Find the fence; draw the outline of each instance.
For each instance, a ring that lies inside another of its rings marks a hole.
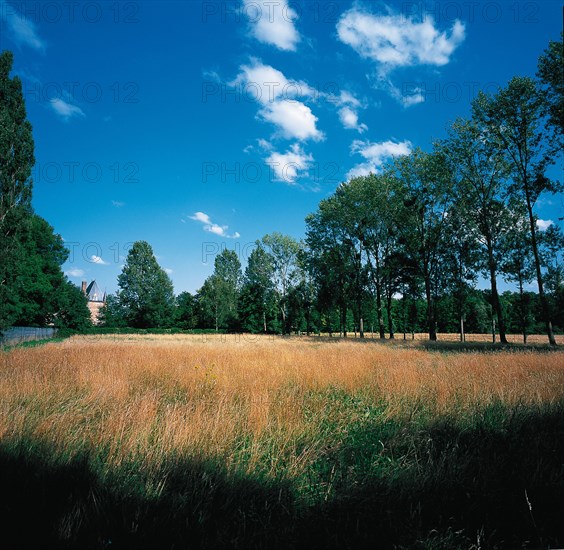
[[[57,332],[57,328],[23,327],[12,327],[0,333],[0,345],[13,345],[25,342],[53,338]]]

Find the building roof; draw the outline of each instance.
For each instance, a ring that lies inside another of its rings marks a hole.
[[[90,283],[86,289],[86,294],[88,298],[88,301],[93,302],[105,302],[105,293],[101,292],[95,280]]]

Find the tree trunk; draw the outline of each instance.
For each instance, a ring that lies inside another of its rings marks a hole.
[[[527,344],[526,315],[524,299],[523,280],[521,271],[519,273],[519,284],[520,304],[520,308],[521,326],[524,344]]]
[[[437,340],[436,324],[433,300],[431,290],[431,286],[430,277],[426,272],[425,277],[425,290],[427,305],[427,319],[429,335],[429,340],[433,341]]]
[[[376,291],[376,296],[377,312],[379,328],[379,335],[380,339],[385,339],[385,327],[382,312],[381,288],[380,275],[380,270],[378,254],[377,253],[375,257],[376,269],[376,275],[375,279]]]
[[[460,317],[460,340],[461,342],[465,342],[464,322],[464,319],[462,315]]]
[[[548,303],[544,291],[543,279],[541,270],[541,266],[537,243],[536,232],[536,224],[533,213],[529,193],[528,181],[525,178],[525,185],[527,208],[529,217],[531,236],[531,240],[535,262],[538,287],[543,317],[545,322],[548,339],[550,345],[555,346],[557,345],[554,335],[550,316]]]
[[[281,308],[282,318],[282,334],[284,335],[286,332],[286,316],[285,307],[283,307]]]
[[[388,288],[387,295],[387,302],[386,306],[388,318],[388,324],[389,338],[391,339],[395,339],[394,329],[393,326],[393,320],[391,308],[392,308],[392,297],[391,293]]]
[[[488,263],[490,274],[490,281],[492,297],[492,305],[498,320],[499,334],[501,343],[506,344],[507,342],[505,321],[497,288],[496,271],[496,266],[493,254],[493,249],[490,238],[486,237],[488,254]]]

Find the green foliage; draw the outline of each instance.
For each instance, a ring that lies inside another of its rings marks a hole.
[[[117,294],[120,306],[124,308],[125,316],[128,326],[143,328],[153,327],[157,328],[171,326],[174,321],[174,294],[172,282],[167,274],[159,265],[153,253],[151,246],[145,241],[136,241],[129,252],[122,272],[118,277],[118,285],[121,291]]]
[[[127,309],[121,302],[119,293],[107,296],[106,302],[99,312],[98,317],[99,324],[103,327],[114,328],[126,327],[128,322],[127,315]]]
[[[0,330],[14,323],[20,312],[17,304],[20,300],[13,282],[17,279],[16,271],[24,254],[20,242],[21,236],[31,211],[31,198],[32,188],[31,171],[34,164],[34,145],[31,125],[28,121],[22,92],[22,84],[18,77],[10,78],[13,61],[12,52],[5,51],[0,54],[0,256],[2,260],[0,264]]]
[[[564,70],[563,47],[564,33],[562,33],[560,41],[550,41],[548,47],[540,57],[538,63],[538,69],[537,76],[540,82],[541,93],[545,94],[549,107],[550,115],[549,122],[561,136],[564,135]]]
[[[75,331],[84,332],[89,329],[92,325],[90,312],[87,306],[87,298],[78,287],[69,281],[64,281],[59,287],[57,291],[57,312],[54,321],[55,326],[59,328],[77,330]]]
[[[240,262],[235,252],[225,249],[216,258],[214,262],[214,273],[206,280],[196,296],[199,324],[201,328],[229,329],[233,330],[238,327],[238,303],[242,279]]]
[[[249,256],[248,263],[245,271],[239,303],[239,316],[242,329],[252,333],[278,332],[277,309],[276,296],[274,282],[274,265],[272,256],[267,252],[261,243],[257,241],[256,246]]]
[[[272,278],[277,299],[277,303],[281,318],[281,327],[283,333],[287,333],[289,329],[287,316],[288,312],[288,293],[290,289],[292,277],[297,266],[297,260],[300,247],[299,243],[292,237],[276,232],[263,236],[262,244],[270,255],[272,267]]]
[[[183,329],[192,329],[197,325],[196,308],[196,298],[188,292],[183,292],[176,297],[176,324]]]

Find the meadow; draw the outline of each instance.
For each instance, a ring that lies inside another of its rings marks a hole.
[[[223,335],[99,335],[74,337],[36,347],[18,347],[0,352],[0,460],[2,540],[16,540],[13,547],[108,548],[544,548],[564,546],[564,352],[541,345],[500,347],[413,342],[295,337],[290,338]]]

